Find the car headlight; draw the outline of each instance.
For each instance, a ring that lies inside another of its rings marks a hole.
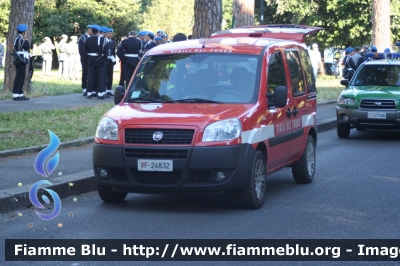
[[[341,105],[354,105],[355,103],[355,99],[351,98],[344,97],[340,96],[338,99],[338,104]]]
[[[202,140],[204,142],[208,142],[223,141],[232,140],[239,137],[241,134],[241,123],[239,119],[235,118],[231,119],[228,119],[216,122],[207,126],[205,129]]]
[[[108,117],[103,117],[100,121],[97,127],[95,137],[97,138],[109,140],[118,140],[118,126],[116,122],[112,119]]]

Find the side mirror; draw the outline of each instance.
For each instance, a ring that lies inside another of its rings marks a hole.
[[[349,80],[345,79],[343,80],[342,81],[341,79],[340,84],[346,86],[347,87],[349,83]]]
[[[274,90],[274,102],[276,107],[285,107],[287,103],[287,88],[284,86],[276,86]]]
[[[119,86],[115,88],[114,95],[114,101],[115,105],[118,105],[122,100],[125,94],[125,90],[124,86]]]

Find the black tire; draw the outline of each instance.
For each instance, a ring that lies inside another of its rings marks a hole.
[[[128,193],[126,192],[117,192],[113,191],[111,187],[109,187],[98,185],[98,193],[101,199],[105,202],[120,202],[124,200]]]
[[[239,195],[239,199],[243,207],[251,209],[256,209],[261,208],[265,200],[265,194],[267,181],[266,170],[266,163],[265,159],[263,155],[260,151],[257,151],[253,159],[250,177],[248,183],[245,188],[238,191]]]
[[[350,125],[346,124],[337,123],[337,134],[339,138],[348,138],[350,134]]]
[[[307,142],[305,148],[301,157],[299,161],[293,164],[292,171],[293,177],[296,183],[303,184],[311,183],[314,178],[316,162],[316,150],[315,141],[311,135],[308,135]]]

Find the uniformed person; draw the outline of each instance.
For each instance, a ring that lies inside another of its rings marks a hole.
[[[84,50],[86,39],[93,35],[92,30],[93,25],[88,25],[87,28],[87,32],[80,36],[79,40],[78,41],[79,52],[81,64],[82,72],[82,80],[81,87],[83,91],[83,96],[87,96],[86,88],[87,88],[87,75],[88,68],[87,55],[85,55],[83,51]]]
[[[148,32],[146,38],[147,38],[147,42],[144,48],[144,52],[146,53],[147,52],[151,49],[156,46],[155,42],[154,41],[154,33],[152,32]]]
[[[161,44],[162,44],[162,38],[159,36],[158,36],[154,38],[154,41],[156,45],[157,46]]]
[[[140,31],[138,34],[138,38],[141,42],[141,48],[139,53],[140,59],[144,54],[145,53],[144,48],[145,46],[147,41],[146,40],[147,31]]]
[[[120,77],[119,86],[124,86],[124,80],[123,69],[122,62],[119,57],[118,60],[119,60],[120,72]],[[123,40],[127,39],[127,36],[122,36],[120,42],[118,44],[118,48],[120,47]]]
[[[58,79],[60,80],[63,74],[64,76],[64,80],[67,80],[68,78],[69,64],[68,59],[68,52],[69,54],[68,48],[69,48],[67,43],[68,37],[65,33],[64,35],[63,33],[62,38],[58,45],[59,55],[59,60]]]
[[[49,37],[45,37],[44,40],[44,44],[43,42],[40,46],[40,50],[42,57],[43,61],[42,68],[42,72],[43,76],[50,76],[52,65],[53,55],[53,51],[55,48],[54,44],[51,41]]]
[[[114,70],[114,66],[116,63],[116,46],[114,41],[112,40],[113,36],[113,29],[108,27],[108,31],[106,35],[107,44],[106,48],[107,64],[107,78],[106,91],[106,95],[111,96],[113,96],[112,89],[113,76]]]
[[[16,75],[14,80],[13,91],[13,100],[18,101],[28,100],[30,99],[24,96],[22,88],[24,84],[25,77],[26,67],[29,61],[29,52],[30,44],[27,39],[28,37],[26,31],[28,28],[26,24],[19,24],[17,27],[17,32],[18,34],[14,40],[13,46],[14,52],[14,57],[16,69]]]
[[[137,33],[135,31],[131,31],[128,38],[126,40],[122,41],[120,46],[119,46],[117,51],[117,55],[120,59],[122,61],[123,67],[124,80],[125,86],[127,86],[132,76],[139,61],[139,53],[141,49],[142,44],[140,40],[136,38]]]
[[[168,36],[169,35],[165,33],[161,36],[162,40],[163,45],[164,44],[169,42]]]
[[[101,28],[97,25],[93,25],[92,30],[93,35],[86,40],[83,52],[86,57],[88,64],[88,71],[87,94],[86,98],[90,99],[92,96],[92,92],[96,90],[96,87],[98,92],[97,99],[105,99],[106,77],[105,78],[106,59],[105,55],[104,46],[105,38],[99,33]]]
[[[71,36],[70,38],[70,42],[68,43],[69,47],[69,69],[70,79],[73,80],[78,80],[79,76],[78,66],[80,62],[79,54],[79,50],[77,42],[77,36]]]
[[[156,33],[156,37],[160,37],[164,34],[163,30],[158,30]]]

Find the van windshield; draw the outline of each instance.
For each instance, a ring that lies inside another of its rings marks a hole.
[[[209,102],[220,103],[248,103],[256,101],[256,74],[259,67],[259,56],[228,54],[193,53],[191,54],[178,54],[149,56],[145,57],[138,69],[137,74],[130,88],[128,98],[128,102],[178,102],[182,103],[193,102],[205,103]]]

